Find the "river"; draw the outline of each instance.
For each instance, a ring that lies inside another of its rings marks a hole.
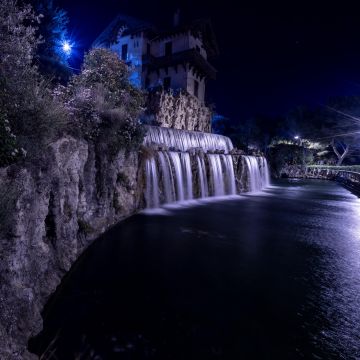
[[[191,206],[170,206],[150,214],[138,214],[119,224],[94,243],[78,261],[44,311],[44,332],[31,343],[31,348],[39,353],[45,349],[54,350],[58,359],[74,359],[76,354],[82,354],[84,359],[346,359],[360,359],[360,200],[336,183],[323,181],[283,181],[261,193],[238,196],[225,201],[203,201]]]

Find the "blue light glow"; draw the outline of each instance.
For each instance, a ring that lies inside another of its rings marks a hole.
[[[72,50],[72,44],[71,44],[67,41],[63,41],[62,45],[62,49],[63,51],[66,55],[70,55]]]

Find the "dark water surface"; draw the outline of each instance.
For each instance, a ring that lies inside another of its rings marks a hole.
[[[236,200],[216,202],[185,208],[169,209],[158,215],[137,215],[120,224],[95,243],[80,260],[66,279],[59,293],[48,305],[45,312],[45,331],[31,346],[41,352],[57,334],[56,339],[48,349],[54,348],[58,359],[73,359],[78,352],[86,359],[360,359],[360,200],[346,190],[334,183],[321,181],[282,182],[262,194],[242,196]]]

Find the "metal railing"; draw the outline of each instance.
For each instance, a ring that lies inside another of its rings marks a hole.
[[[341,170],[339,171],[338,172],[337,177],[351,182],[352,183],[359,185],[360,185],[360,172]]]
[[[336,166],[317,166],[311,165],[313,166],[307,166],[305,174],[307,178],[331,179],[342,178],[353,182],[360,183],[360,166],[348,166],[344,167]]]

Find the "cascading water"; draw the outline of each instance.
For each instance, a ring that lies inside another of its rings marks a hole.
[[[147,133],[144,140],[144,145],[148,146],[154,144],[161,145],[165,145],[169,147],[172,147],[178,151],[187,151],[194,148],[200,148],[205,152],[219,150],[228,153],[233,149],[232,141],[227,137],[215,134],[192,131],[152,126],[147,126]]]
[[[197,161],[199,178],[200,192],[200,197],[205,198],[203,197],[208,197],[209,193],[207,178],[206,170],[205,165],[204,159],[198,155],[196,157]]]
[[[193,199],[193,190],[192,177],[192,173],[190,157],[189,153],[181,153],[182,165],[184,172],[184,176],[185,180],[184,183],[186,191],[186,197],[185,195],[186,200],[190,200]]]
[[[261,168],[260,168],[263,181],[262,185],[263,187],[267,187],[270,186],[270,173],[267,161],[265,157],[260,157],[261,164]]]
[[[156,145],[162,149],[156,151],[147,159],[145,168],[146,184],[145,199],[148,208],[153,208],[165,203],[188,200],[213,196],[235,195],[237,191],[237,178],[235,174],[233,157],[241,158],[241,155],[230,155],[233,146],[229,138],[213,134],[150,126],[143,145],[151,146]],[[240,171],[246,171],[248,182],[246,188],[250,191],[258,191],[269,184],[269,175],[267,163],[265,157],[243,156],[246,166]]]
[[[146,188],[146,200],[148,207],[158,207],[159,205],[159,185],[157,173],[157,170],[154,157],[146,161],[146,181],[147,179]]]
[[[250,191],[253,192],[259,191],[270,184],[269,175],[269,171],[267,163],[266,158],[262,157],[248,156],[244,156],[245,162],[247,166],[248,172],[248,182]]]

